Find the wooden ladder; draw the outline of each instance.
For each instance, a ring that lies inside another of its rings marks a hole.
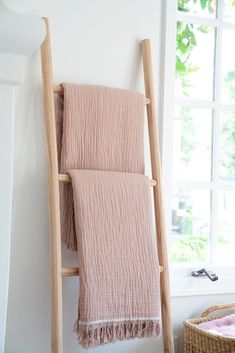
[[[51,49],[50,39],[49,22],[45,17],[46,29],[46,37],[41,47],[41,59],[43,83],[45,124],[46,129],[48,160],[49,196],[50,216],[51,257],[52,265],[52,337],[51,353],[63,353],[62,297],[62,277],[67,276],[79,276],[79,268],[66,268],[62,267],[61,254],[60,211],[59,182],[70,182],[70,177],[67,175],[59,174],[57,154],[56,126],[55,119],[54,93],[63,93],[62,86],[53,84]],[[155,106],[154,99],[153,68],[152,67],[150,40],[144,39],[141,43],[143,62],[146,97],[147,112],[152,174],[152,179],[150,183],[153,188],[155,215],[157,235],[157,248],[160,265],[161,277],[161,301],[164,353],[174,353],[173,338],[171,318],[167,249],[164,221],[160,159]]]

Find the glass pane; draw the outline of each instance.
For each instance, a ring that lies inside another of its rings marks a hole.
[[[178,9],[179,11],[189,13],[189,14],[202,16],[215,17],[216,13],[216,0],[178,0]]]
[[[219,175],[222,180],[233,181],[235,180],[235,112],[221,112],[220,123],[220,156]]]
[[[193,24],[187,24],[183,22],[177,22],[176,54],[176,96],[186,96],[191,98],[204,99],[212,99],[213,91],[214,54],[214,28]]]
[[[235,37],[235,31],[225,29],[223,30],[222,39],[222,71],[221,94],[221,98],[222,102],[228,102],[232,103],[235,102],[235,52],[231,47],[232,43],[234,43]]]
[[[210,220],[210,192],[202,190],[179,189],[175,191],[173,196],[172,219],[172,231],[171,235],[172,241],[172,246],[171,257],[173,262],[178,263],[184,263],[188,262],[192,263],[207,262],[209,259],[209,250]]]
[[[183,180],[200,181],[209,181],[211,178],[211,155],[212,115],[212,111],[208,109],[194,109],[186,107],[176,107],[176,116],[173,129],[174,133],[173,142],[173,176],[174,180],[183,181]]]
[[[235,244],[235,191],[220,191],[218,194],[218,223],[217,246],[217,255],[216,262],[223,264],[235,264],[235,258],[234,254]]]
[[[235,22],[235,0],[224,0],[224,20],[231,22]]]

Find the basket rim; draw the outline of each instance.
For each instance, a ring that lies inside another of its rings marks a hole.
[[[214,320],[222,318],[231,315],[227,313],[228,314],[223,314],[212,317],[202,317],[191,319],[185,320],[184,322],[184,326],[189,328],[199,333],[205,337],[210,338],[212,338],[219,341],[224,341],[228,343],[235,343],[235,338],[226,337],[221,335],[203,330],[202,329],[197,327],[200,323]]]

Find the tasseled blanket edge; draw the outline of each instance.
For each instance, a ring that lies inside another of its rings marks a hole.
[[[113,342],[131,339],[137,338],[158,337],[161,333],[161,326],[159,320],[126,320],[128,321],[114,322],[105,322],[97,324],[89,325],[79,325],[79,320],[75,323],[73,331],[77,334],[78,341],[80,345],[84,348],[89,348]]]

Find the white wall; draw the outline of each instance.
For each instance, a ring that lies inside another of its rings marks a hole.
[[[2,0],[0,0],[0,159],[1,169],[0,196],[0,212],[1,216],[0,223],[0,318],[0,353],[3,353],[5,348],[5,339],[8,299],[10,261],[11,239],[12,194],[13,187],[14,133],[15,93],[14,86],[20,85],[24,80],[24,76],[26,56],[30,55],[38,49],[44,38],[45,34],[45,24],[43,20],[40,16],[32,16],[14,12],[8,8]]]
[[[11,224],[12,196],[13,160],[13,131],[14,109],[14,89],[11,85],[0,84],[0,158],[2,170],[5,170],[1,177],[0,190],[0,213],[1,215],[0,224],[0,288],[1,286],[0,295],[0,352],[4,352],[5,332],[6,327],[7,305],[8,296],[9,274],[10,244]]]
[[[13,203],[11,265],[6,347],[5,353],[50,353],[50,291],[48,217],[47,196],[47,172],[43,118],[40,64],[39,54],[35,54],[28,62],[26,80],[24,86],[18,89],[15,119],[15,141],[14,192]],[[99,84],[141,90],[142,86],[141,66],[138,43],[141,38],[149,37],[152,41],[156,79],[157,96],[160,97],[161,75],[161,64],[160,60],[162,28],[162,0],[91,0],[50,0],[25,0],[20,3],[23,10],[50,18],[55,82],[68,81]],[[64,278],[64,338],[65,352],[82,352],[81,348],[77,346],[76,339],[72,331],[73,324],[76,318],[78,279]],[[217,302],[227,302],[230,297],[203,297],[173,298],[173,316],[175,334],[182,335],[182,322],[185,318],[196,315],[207,306]],[[162,344],[154,339],[147,339],[119,343],[97,348],[93,352],[117,352],[144,353],[162,352]],[[64,252],[64,260],[67,264],[75,262],[76,257]],[[156,101],[160,106],[160,98]]]

